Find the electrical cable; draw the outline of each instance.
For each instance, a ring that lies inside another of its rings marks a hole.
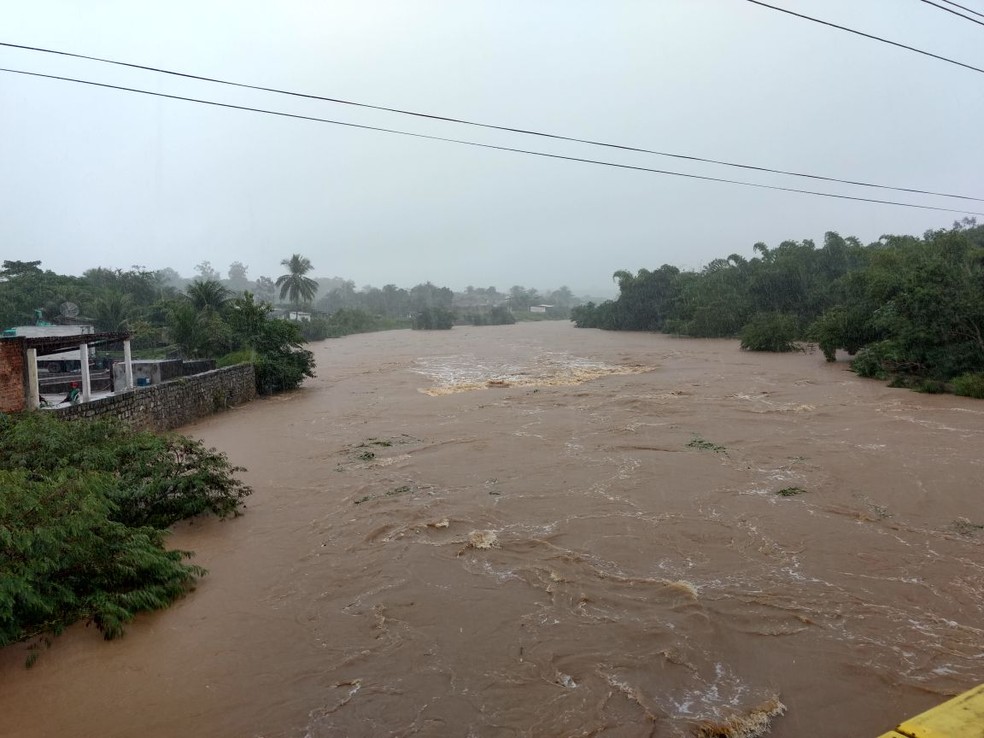
[[[5,47],[63,56],[158,73],[183,78],[241,88],[339,104],[483,128],[634,152],[743,169],[856,186],[982,202],[984,198],[914,188],[900,187],[746,164],[642,148],[525,129],[419,112],[305,93],[226,80],[87,55],[5,42],[0,42],[0,47]]]
[[[978,16],[984,18],[984,13],[982,13],[966,7],[950,0],[941,0],[948,4],[959,8],[973,14]]]
[[[980,73],[984,73],[984,69],[908,45],[830,22],[765,3],[760,0],[745,0],[753,4],[844,31],[873,40],[887,44],[956,65]]]
[[[962,19],[984,26],[984,22],[970,17],[951,9],[935,3],[930,0],[920,0],[921,2],[954,15]]]
[[[234,104],[199,98],[188,97],[81,79],[8,68],[0,68],[0,73],[6,73],[68,82],[102,88],[235,110],[246,111],[293,119],[303,120],[421,139],[451,143],[479,148],[517,153],[545,158],[576,162],[642,172],[777,191],[789,192],[836,199],[874,203],[925,210],[984,216],[984,212],[957,209],[809,190],[665,170],[517,148],[400,130]]]

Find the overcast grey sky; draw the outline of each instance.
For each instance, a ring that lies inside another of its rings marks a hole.
[[[822,237],[828,229],[870,241],[886,233],[917,233],[951,224],[960,215],[765,191],[414,139],[0,73],[0,258],[42,261],[45,268],[76,274],[92,266],[174,268],[187,277],[204,258],[224,273],[234,259],[249,265],[249,277],[280,275],[279,261],[297,251],[312,259],[315,276],[342,276],[363,284],[411,286],[426,279],[448,286],[570,285],[578,293],[611,290],[611,273],[670,263],[691,268],[734,252],[750,255],[753,243]],[[735,0],[339,1],[173,0],[167,3],[96,0],[0,0],[0,41],[59,49],[260,85],[756,165],[984,197],[981,128],[984,117],[984,75]],[[851,188],[515,135],[225,87],[24,51],[0,49],[0,66],[77,77],[175,94],[542,151],[774,184],[980,210],[984,204]],[[984,28],[914,0],[773,0],[776,4],[984,67]],[[984,12],[984,0],[963,3]]]

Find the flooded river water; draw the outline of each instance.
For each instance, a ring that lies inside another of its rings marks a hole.
[[[984,679],[984,542],[982,496],[984,402],[887,388],[824,362],[822,354],[743,354],[735,342],[584,330],[553,322],[429,332],[402,331],[350,337],[315,345],[319,376],[295,394],[254,402],[183,430],[228,453],[255,490],[243,518],[182,525],[170,539],[210,570],[197,590],[168,610],[139,618],[120,641],[106,643],[92,628],[73,627],[27,671],[22,646],[0,651],[0,735],[129,737],[528,736],[873,736]]]

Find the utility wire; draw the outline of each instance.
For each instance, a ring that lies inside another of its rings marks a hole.
[[[809,16],[763,2],[759,0],[745,0],[753,4],[834,28],[856,35],[904,49],[972,70],[984,74],[984,69],[908,45],[871,34]]]
[[[965,15],[952,9],[928,0],[920,0],[924,3],[936,8],[952,14],[962,19],[984,26],[984,22]]]
[[[984,13],[982,13],[966,7],[950,0],[942,0],[942,2],[957,7],[970,13],[978,16],[984,18]]]
[[[235,110],[246,111],[281,117],[335,125],[351,128],[500,151],[504,151],[540,157],[685,178],[697,180],[730,184],[768,190],[788,192],[845,200],[874,203],[926,210],[984,216],[984,212],[957,209],[809,190],[665,170],[517,148],[374,126],[221,102],[217,101],[163,93],[88,80],[0,67],[0,73],[6,73],[68,82],[102,88]]]
[[[235,87],[394,113],[422,118],[557,140],[567,141],[614,149],[756,171],[864,187],[982,202],[984,198],[912,188],[891,186],[867,182],[778,169],[635,147],[532,130],[505,126],[358,102],[348,100],[237,82],[75,53],[4,42],[0,42],[0,47],[5,47],[70,57],[158,73],[183,78]]]

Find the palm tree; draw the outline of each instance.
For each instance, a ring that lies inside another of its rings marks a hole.
[[[196,280],[187,286],[186,293],[194,306],[200,313],[219,313],[231,298],[231,292],[219,282],[214,280]]]
[[[119,332],[128,330],[131,316],[134,307],[132,298],[129,294],[125,294],[117,290],[110,289],[104,292],[94,300],[91,306],[93,322],[100,331]]]
[[[316,295],[319,287],[317,280],[303,276],[313,268],[309,259],[298,254],[294,254],[290,259],[281,260],[281,264],[289,270],[289,274],[281,275],[276,281],[276,286],[280,287],[280,299],[282,300],[289,295],[290,300],[295,306],[304,303],[310,303]]]

